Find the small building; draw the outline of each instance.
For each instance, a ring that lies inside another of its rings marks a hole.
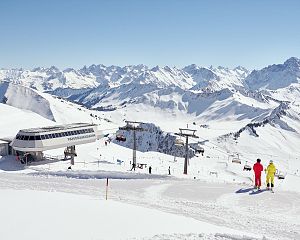
[[[9,155],[9,142],[1,140],[0,141],[0,156],[5,156]]]

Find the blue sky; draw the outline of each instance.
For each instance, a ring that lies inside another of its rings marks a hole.
[[[63,68],[69,67],[80,68],[85,65],[102,63],[106,65],[127,65],[143,63],[150,66],[165,65],[182,67],[194,63],[202,66],[219,65],[230,67],[241,65],[251,69],[258,69],[270,64],[282,62],[292,56],[300,57],[300,1],[296,0],[154,0],[68,0],[0,0],[0,68],[10,68],[15,67],[32,68],[36,66],[49,66],[53,65]]]

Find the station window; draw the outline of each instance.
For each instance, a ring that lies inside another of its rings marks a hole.
[[[38,136],[35,136],[35,140],[41,140],[41,136],[40,135],[36,135]]]
[[[25,141],[29,140],[29,136],[24,136],[23,140],[27,140]]]
[[[45,139],[49,139],[49,134],[45,134]]]
[[[43,141],[45,139],[45,135],[42,135],[40,136]]]

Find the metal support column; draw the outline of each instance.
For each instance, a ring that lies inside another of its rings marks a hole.
[[[180,132],[178,133],[176,133],[174,134],[182,137],[186,137],[185,151],[185,155],[184,168],[183,174],[187,174],[188,162],[188,150],[189,152],[188,139],[190,137],[195,138],[199,138],[199,137],[195,135],[196,130],[188,129],[189,128],[183,129],[179,128]]]

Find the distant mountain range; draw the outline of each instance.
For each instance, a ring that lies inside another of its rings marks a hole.
[[[199,67],[193,64],[182,69],[167,66],[150,68],[144,65],[127,66],[123,67],[115,66],[107,66],[101,65],[93,65],[77,70],[70,68],[61,71],[57,68],[53,66],[49,68],[34,68],[33,70],[13,69],[6,70],[0,69],[0,80],[6,80],[22,84],[40,90],[54,90],[58,88],[70,88],[74,89],[91,88],[102,86],[117,87],[126,84],[153,84],[161,88],[172,86],[180,87],[185,90],[190,89],[198,90],[204,87],[211,86],[220,89],[226,86],[242,85],[242,80],[249,74],[248,70],[242,67],[238,67],[234,69],[230,69],[221,67],[216,68],[210,67],[209,68]]]
[[[271,65],[260,70],[255,70],[251,72],[245,68],[240,66],[233,69],[221,67],[200,67],[194,64],[185,67],[181,69],[167,66],[150,68],[144,65],[138,65],[121,67],[115,66],[93,65],[76,70],[72,68],[61,70],[53,66],[49,68],[35,68],[31,70],[15,69],[0,69],[0,80],[32,88],[41,91],[46,91],[50,93],[79,103],[91,108],[109,111],[135,104],[144,104],[163,109],[182,111],[199,115],[216,101],[232,98],[231,105],[235,101],[240,102],[239,98],[244,97],[251,98],[259,102],[280,101],[290,101],[299,95],[300,89],[300,62],[298,58],[292,57],[281,64]]]

